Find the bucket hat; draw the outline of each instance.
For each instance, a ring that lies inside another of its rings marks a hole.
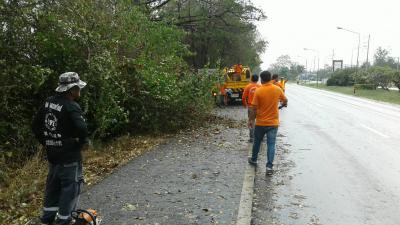
[[[87,83],[81,80],[80,81],[79,75],[75,72],[68,72],[61,74],[59,77],[59,86],[54,90],[57,92],[64,92],[70,89],[75,86],[77,86],[81,89],[85,87]]]

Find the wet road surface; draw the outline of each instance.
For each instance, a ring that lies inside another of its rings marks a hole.
[[[255,199],[253,203],[253,224],[361,224],[381,224],[390,225],[400,224],[400,107],[392,105],[309,88],[296,85],[288,85],[287,94],[289,101],[289,107],[281,112],[280,143],[278,143],[277,172],[272,178],[265,177],[265,166],[258,167],[255,184]],[[265,160],[265,154],[261,159]]]
[[[222,117],[234,119],[237,121],[212,124],[208,127],[185,131],[168,140],[163,144],[156,147],[151,151],[135,159],[83,194],[80,201],[83,208],[90,207],[97,209],[104,218],[103,225],[120,225],[149,224],[153,225],[160,224],[170,225],[235,224],[244,175],[248,150],[247,136],[249,132],[245,128],[245,111],[240,107],[230,107],[226,109],[218,109],[216,113]]]
[[[275,173],[272,177],[265,177],[265,149],[261,152],[259,166],[256,172],[252,218],[252,225],[287,224],[331,225],[356,224],[381,224],[390,225],[400,224],[400,150],[400,107],[295,85],[288,85],[287,94],[289,101],[289,108],[281,110],[281,126],[278,133]],[[247,144],[248,132],[244,125],[247,118],[246,110],[239,106],[216,109],[218,116],[237,120],[233,123],[216,123],[197,130],[185,131],[134,160],[83,194],[80,206],[97,208],[103,216],[105,225],[162,224],[170,225],[203,224],[235,224],[237,216],[249,145]]]

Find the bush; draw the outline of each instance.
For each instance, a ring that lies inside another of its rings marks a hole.
[[[189,120],[199,119],[208,113],[212,105],[210,92],[214,80],[192,73],[184,59],[189,53],[183,42],[185,35],[180,29],[158,22],[152,21],[128,1],[99,1],[62,0],[43,3],[34,1],[27,3],[23,1],[0,1],[0,21],[2,25],[0,29],[0,48],[5,50],[0,52],[0,95],[4,105],[0,109],[0,149],[14,151],[10,153],[1,153],[0,157],[12,161],[23,161],[35,151],[36,145],[30,130],[31,121],[38,108],[46,98],[54,93],[59,74],[68,71],[78,72],[82,79],[88,82],[88,86],[84,89],[80,103],[86,115],[92,138],[105,140],[126,132],[171,131],[187,125]]]
[[[347,69],[343,69],[335,71],[332,75],[327,81],[327,86],[350,86],[354,85],[354,78],[353,74],[355,71],[355,69],[353,68],[345,68]]]
[[[400,72],[396,71],[398,72],[393,73],[393,77],[392,80],[394,84],[399,90],[400,92]]]
[[[368,72],[373,84],[377,87],[381,87],[382,89],[389,90],[388,88],[392,80],[394,72],[394,70],[387,66],[385,67],[377,66],[375,66],[368,69]]]
[[[357,89],[372,90],[376,90],[376,86],[373,84],[356,84],[355,83],[354,88]]]

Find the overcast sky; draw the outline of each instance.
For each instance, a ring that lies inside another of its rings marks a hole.
[[[331,64],[333,49],[335,53],[335,59],[343,59],[345,64],[351,64],[351,56],[353,50],[353,64],[356,64],[358,35],[335,28],[339,26],[361,33],[361,43],[359,60],[361,64],[366,61],[368,35],[371,35],[369,60],[372,60],[375,50],[380,46],[390,50],[392,56],[396,57],[400,56],[400,28],[398,24],[400,23],[400,1],[396,0],[251,0],[255,6],[262,8],[268,18],[265,20],[257,23],[258,28],[263,38],[269,42],[268,46],[265,52],[262,56],[263,63],[261,69],[267,69],[270,64],[275,62],[276,58],[284,54],[290,55],[294,61],[304,65],[308,60],[308,69],[312,69],[314,56],[318,54],[311,51],[303,51],[304,48],[319,50],[320,68],[327,64]]]

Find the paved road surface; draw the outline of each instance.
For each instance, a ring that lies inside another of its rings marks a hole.
[[[265,159],[265,150],[260,158],[261,162],[256,175],[252,219],[253,225],[281,224],[374,225],[378,224],[389,225],[400,224],[400,107],[295,85],[288,85],[287,92],[290,107],[281,111],[282,124],[279,130],[276,166],[277,170],[273,177],[264,177],[265,169],[262,163]],[[105,218],[105,224],[119,225],[146,224],[186,225],[191,224],[235,224],[240,197],[247,155],[247,132],[245,128],[246,110],[240,107],[230,107],[217,110],[220,115],[240,120],[236,125],[219,124],[196,131],[184,132],[166,143],[136,159],[84,193],[82,197],[82,205],[98,209]]]
[[[245,111],[240,107],[230,107],[226,109],[218,109],[218,115],[240,120],[235,122],[212,124],[208,127],[195,130],[185,131],[150,151],[132,161],[83,194],[80,201],[83,208],[90,207],[97,209],[104,218],[104,225],[144,225],[148,224],[171,225],[235,224],[244,175],[244,169],[247,164],[247,157],[248,147],[247,138],[248,132],[245,128]]]
[[[289,107],[281,112],[282,125],[279,132],[285,144],[278,144],[279,154],[277,162],[278,166],[278,172],[274,177],[269,179],[264,177],[264,168],[259,169],[256,178],[256,193],[253,211],[253,224],[357,224],[362,225],[371,224],[394,225],[400,223],[400,106],[381,103],[295,85],[288,85],[287,94],[289,101]]]

